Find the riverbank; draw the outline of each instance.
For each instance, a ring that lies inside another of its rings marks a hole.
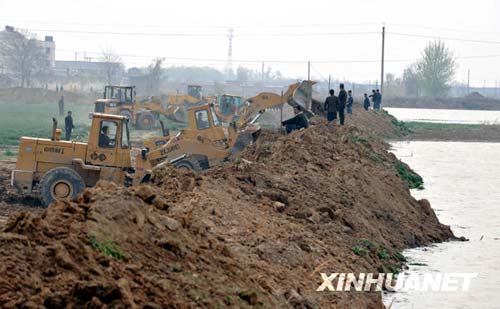
[[[447,240],[453,236],[449,228],[439,223],[428,201],[416,201],[410,194],[411,170],[388,151],[389,147],[380,137],[405,134],[391,123],[389,116],[372,111],[364,113],[356,111],[343,127],[316,118],[311,127],[285,136],[265,130],[256,143],[228,165],[199,174],[168,168],[157,172],[151,185],[125,188],[106,183],[89,190],[72,202],[59,202],[40,213],[27,211],[11,214],[0,235],[0,305],[7,307],[28,304],[60,307],[108,304],[112,306],[186,307],[249,306],[276,307],[332,307],[382,308],[381,294],[376,292],[316,292],[322,282],[320,273],[345,272],[397,272],[404,262],[401,250]]]
[[[475,95],[477,96],[463,97],[384,97],[383,103],[384,107],[413,108],[436,109],[447,109],[470,110],[500,110],[500,100],[498,99],[488,98]]]
[[[406,122],[402,124],[407,127],[409,131],[405,138],[412,141],[435,141],[480,142],[500,142],[500,125],[467,124],[447,123]]]

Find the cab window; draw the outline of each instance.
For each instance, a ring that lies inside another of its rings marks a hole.
[[[130,148],[129,138],[128,119],[124,119],[123,122],[123,127],[124,129],[122,133],[121,140],[121,145],[122,149],[126,149]]]
[[[103,120],[105,121],[101,121],[101,125],[100,128],[98,146],[104,148],[116,148],[117,123],[113,121],[107,121]]]
[[[217,116],[215,112],[215,110],[213,106],[210,106],[210,110],[211,110],[212,117],[214,124],[214,126],[219,126],[220,123]]]
[[[202,110],[195,112],[195,115],[197,127],[200,130],[206,129],[210,127],[208,119],[208,114],[206,110]]]
[[[132,102],[132,88],[128,88],[126,89],[125,90],[125,102],[129,102],[128,103]]]

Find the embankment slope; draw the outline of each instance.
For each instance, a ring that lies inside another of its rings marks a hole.
[[[184,307],[250,306],[316,308],[325,307],[382,308],[381,295],[375,292],[315,292],[321,283],[320,272],[391,272],[401,265],[400,250],[446,240],[453,236],[449,228],[439,223],[428,202],[415,200],[410,194],[407,182],[400,177],[394,165],[396,158],[387,151],[388,145],[371,134],[354,118],[354,123],[342,127],[319,120],[310,128],[285,136],[265,131],[259,140],[234,161],[224,166],[199,174],[167,168],[157,171],[151,185],[127,188],[105,183],[87,190],[72,202],[56,202],[40,215],[24,212],[11,215],[0,235],[0,306],[99,306]],[[378,117],[373,113],[355,117]]]

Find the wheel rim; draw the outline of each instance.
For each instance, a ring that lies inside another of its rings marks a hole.
[[[56,182],[52,185],[51,189],[51,193],[54,199],[56,200],[67,199],[72,196],[73,190],[72,184],[66,181],[62,180],[57,182]]]

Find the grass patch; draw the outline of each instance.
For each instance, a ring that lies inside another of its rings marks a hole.
[[[424,182],[422,177],[410,169],[407,165],[402,162],[398,160],[394,160],[394,165],[399,175],[402,179],[407,181],[410,187],[410,189],[417,189],[421,190],[425,187],[423,187]]]
[[[101,242],[97,241],[95,235],[91,235],[90,238],[90,242],[93,248],[99,251],[103,254],[105,255],[121,261],[125,261],[128,259],[127,258],[123,250],[118,244],[111,240],[109,240],[105,242]]]
[[[364,138],[359,136],[352,136],[351,139],[351,141],[356,143],[360,143],[366,146],[369,146],[369,142]]]
[[[397,260],[401,262],[406,262],[407,260],[405,256],[399,251],[396,251],[394,255]]]
[[[7,157],[12,157],[17,156],[17,154],[10,150],[7,150],[2,154]]]
[[[352,246],[352,250],[356,255],[360,256],[364,256],[367,252],[362,246],[357,245],[353,247]]]
[[[380,259],[384,260],[389,258],[389,255],[386,249],[385,248],[383,249],[382,250],[377,253],[379,254],[377,254]]]
[[[451,123],[447,123],[427,122],[404,122],[404,125],[414,132],[414,130],[423,129],[431,129],[435,130],[450,129],[478,129],[489,125],[479,124],[471,124]]]

